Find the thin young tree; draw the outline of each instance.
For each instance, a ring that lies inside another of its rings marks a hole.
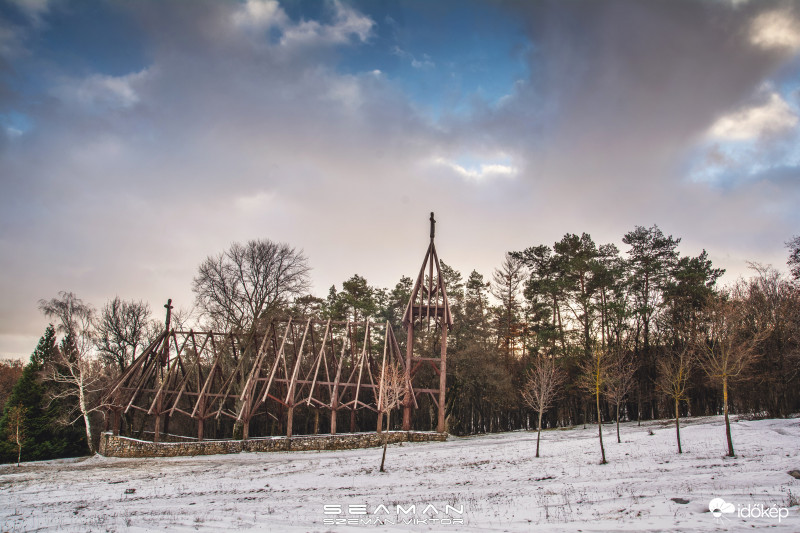
[[[27,409],[20,404],[10,408],[8,415],[7,431],[8,433],[8,440],[17,447],[18,454],[17,461],[17,466],[20,467],[21,457],[21,452],[25,441],[27,437],[25,427],[26,413]]]
[[[723,405],[728,451],[727,455],[731,457],[735,456],[729,418],[729,393],[733,383],[745,377],[745,373],[757,356],[753,340],[743,337],[740,327],[742,320],[742,308],[741,301],[728,295],[719,295],[708,306],[708,338],[698,343],[700,365],[712,383],[721,386],[723,394]]]
[[[601,464],[607,464],[605,454],[602,433],[602,416],[600,400],[601,396],[604,392],[608,381],[609,367],[609,359],[608,352],[595,346],[591,352],[591,358],[584,361],[582,365],[582,374],[580,382],[581,387],[592,395],[595,399],[595,403],[599,438],[601,453]]]
[[[404,372],[396,362],[392,364],[384,362],[379,388],[379,403],[378,407],[381,414],[386,413],[387,429],[383,436],[383,449],[382,458],[380,466],[380,472],[385,472],[384,466],[388,442],[388,430],[391,426],[391,411],[396,408],[402,405],[405,399],[407,390],[406,384],[404,381]],[[378,432],[381,433],[381,427],[382,417],[379,416],[379,421]]]
[[[557,366],[552,357],[537,356],[533,366],[528,372],[526,381],[522,392],[522,396],[525,403],[537,412],[537,432],[536,453],[535,457],[539,458],[541,428],[542,430],[542,414],[552,407],[566,379],[563,369]]]
[[[59,320],[58,329],[65,335],[53,361],[45,369],[46,378],[60,386],[50,392],[51,400],[75,400],[73,408],[68,412],[66,422],[70,425],[83,418],[87,440],[90,453],[95,453],[90,414],[99,409],[100,405],[92,405],[91,396],[100,390],[100,383],[103,377],[99,362],[92,357],[92,348],[95,343],[93,325],[94,309],[72,293],[61,291],[58,298],[47,300],[40,300],[39,305],[41,311],[48,317]]]
[[[678,347],[672,347],[658,362],[658,374],[656,385],[658,390],[673,400],[675,412],[675,420],[678,454],[682,454],[682,449],[680,433],[680,401],[688,401],[687,394],[690,376],[694,365],[694,353],[690,345],[685,345]]]
[[[637,361],[631,355],[619,348],[615,354],[609,365],[609,374],[606,386],[606,399],[615,407],[616,429],[618,443],[621,443],[619,423],[620,417],[620,406],[632,391],[636,385],[636,372],[638,369]]]

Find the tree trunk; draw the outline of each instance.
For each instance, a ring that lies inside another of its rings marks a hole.
[[[729,419],[728,398],[728,382],[726,376],[723,380],[723,398],[724,406],[723,404],[728,450],[728,456],[735,457],[732,439]]]
[[[79,387],[79,406],[85,422],[85,428],[87,440],[87,444],[89,448],[90,454],[94,454],[95,452],[92,435],[91,424],[89,414],[87,410],[85,396],[84,392],[83,387]]]
[[[390,410],[387,414],[387,430],[383,434],[383,450],[381,463],[380,468],[380,472],[385,472],[384,467],[387,447],[388,441],[388,432],[390,425],[390,418],[391,414]],[[380,423],[379,426],[380,429]]]
[[[620,433],[619,426],[619,409],[620,405],[618,402],[616,405],[616,427],[618,443],[621,443]]]
[[[599,394],[600,394],[599,385],[596,389],[596,397],[597,417],[599,436],[601,451],[601,464],[606,464],[607,462],[605,457],[603,441],[602,436],[602,425],[600,405]]]
[[[540,441],[541,427],[542,415],[542,411],[539,411],[538,416],[538,426],[537,437],[536,454],[537,459],[539,456],[539,447]]]
[[[20,433],[20,429],[21,423],[18,417],[16,427],[16,441],[18,448],[18,457],[17,466],[20,466],[21,459],[22,439]]]
[[[679,401],[677,397],[675,399],[675,408],[676,430],[678,449],[678,453],[682,455],[682,451],[680,435],[679,409]]]

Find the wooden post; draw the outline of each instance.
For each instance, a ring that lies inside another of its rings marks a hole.
[[[160,440],[160,435],[162,420],[160,411],[156,416],[154,426],[154,437],[153,442],[157,444]]]
[[[292,438],[293,426],[294,406],[293,402],[289,407],[287,413],[287,429],[286,434],[287,438]]]
[[[414,325],[412,316],[412,320],[407,327],[407,339],[406,362],[405,368],[406,386],[410,383],[411,377],[410,373],[411,369],[414,336],[413,329]],[[402,427],[403,431],[411,431],[411,411],[413,403],[413,398],[410,397],[408,389],[404,403]]]
[[[164,341],[161,364],[162,366],[166,365],[168,361],[169,349],[169,337],[171,318],[171,310],[174,308],[171,304],[171,297],[164,306],[166,309],[165,329],[166,335]]]
[[[437,432],[441,433],[445,433],[445,403],[446,381],[446,366],[447,336],[448,328],[445,317],[442,321],[441,350],[440,375],[438,407],[439,409],[438,415]]]
[[[204,437],[204,419],[205,418],[201,417],[198,420],[198,441],[203,441]]]

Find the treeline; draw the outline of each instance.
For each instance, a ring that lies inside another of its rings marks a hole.
[[[622,237],[622,246],[595,243],[589,234],[568,234],[552,245],[540,244],[508,253],[489,278],[474,270],[467,275],[446,264],[441,265],[455,325],[448,335],[447,431],[459,435],[532,428],[603,422],[717,414],[727,411],[756,416],[781,417],[800,410],[800,290],[800,237],[788,242],[790,278],[769,267],[753,265],[752,275],[723,288],[717,285],[723,270],[714,266],[705,251],[696,257],[680,255],[679,240],[654,227],[636,227]],[[65,291],[56,298],[40,301],[40,310],[52,320],[27,365],[4,365],[0,370],[0,395],[6,396],[0,427],[0,457],[4,462],[70,456],[94,450],[98,426],[105,424],[98,397],[107,383],[123,372],[165,326],[144,303],[113,298],[98,311]],[[372,286],[358,274],[331,288],[325,298],[308,294],[310,268],[303,253],[285,244],[257,239],[210,256],[199,266],[192,285],[196,296],[194,312],[175,310],[172,326],[254,333],[271,317],[283,315],[390,322],[401,345],[405,342],[401,320],[412,289],[412,278],[402,277],[391,290]],[[549,370],[559,378],[551,399],[541,404],[531,401],[536,370]],[[414,413],[414,428],[435,428],[434,404],[423,398]],[[415,352],[421,355],[438,353],[439,336],[431,329],[416,336]],[[374,422],[366,412],[356,419],[357,430],[374,430]],[[315,428],[319,419],[302,420],[303,414],[294,422],[298,428]],[[417,381],[435,386],[436,375],[419,374]]]
[[[557,398],[542,417],[545,428],[597,422],[597,391],[601,420],[641,420],[675,417],[676,396],[680,416],[722,414],[728,404],[733,412],[756,416],[781,417],[800,410],[800,298],[798,292],[798,238],[789,243],[792,278],[784,277],[774,268],[753,264],[751,277],[720,288],[717,283],[724,270],[713,265],[705,251],[694,257],[679,254],[680,239],[663,233],[658,227],[637,227],[622,237],[623,251],[613,244],[596,244],[589,234],[568,234],[552,245],[538,245],[508,254],[489,280],[474,270],[466,276],[445,264],[441,264],[455,324],[449,336],[448,365],[448,431],[458,435],[536,427],[536,413],[523,398],[530,371],[538,359],[552,359],[565,376]],[[340,290],[332,287],[326,299],[307,297],[295,301],[296,311],[334,318],[389,320],[403,340],[400,321],[413,281],[404,276],[391,291],[372,287],[358,274],[343,283]],[[728,368],[723,382],[713,364],[723,341],[737,354],[725,363],[740,361],[742,367],[735,374]],[[681,360],[679,389],[670,386],[675,359]],[[619,378],[626,371],[631,374],[630,383],[620,389]],[[599,375],[592,376],[592,367],[602,353]],[[427,413],[417,412],[419,425],[430,419]],[[435,336],[426,348],[436,354]],[[723,313],[730,324],[719,325]],[[600,382],[599,392],[591,382]]]

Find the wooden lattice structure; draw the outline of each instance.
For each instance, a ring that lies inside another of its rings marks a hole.
[[[295,411],[298,407],[314,411],[317,422],[321,411],[330,415],[330,433],[336,433],[340,412],[350,412],[350,431],[354,430],[356,411],[367,410],[378,414],[378,430],[385,410],[381,399],[384,376],[391,365],[401,368],[405,384],[403,430],[411,430],[411,410],[418,406],[419,395],[429,394],[438,407],[437,432],[445,431],[446,343],[452,321],[439,262],[434,245],[434,221],[431,213],[431,241],[402,320],[407,333],[405,359],[390,323],[375,323],[368,319],[356,322],[287,317],[273,320],[247,335],[228,332],[183,330],[170,328],[170,305],[168,301],[166,328],[108,388],[102,399],[113,432],[118,434],[122,417],[136,414],[152,430],[154,442],[158,442],[167,431],[168,420],[176,416],[195,421],[197,438],[202,441],[207,420],[226,420],[241,428],[241,439],[249,438],[251,420],[262,414],[276,421],[288,437],[293,436]],[[441,329],[440,357],[414,356],[414,330],[424,323],[430,328],[431,321]],[[428,364],[439,376],[439,388],[417,386],[414,382],[419,370]]]

